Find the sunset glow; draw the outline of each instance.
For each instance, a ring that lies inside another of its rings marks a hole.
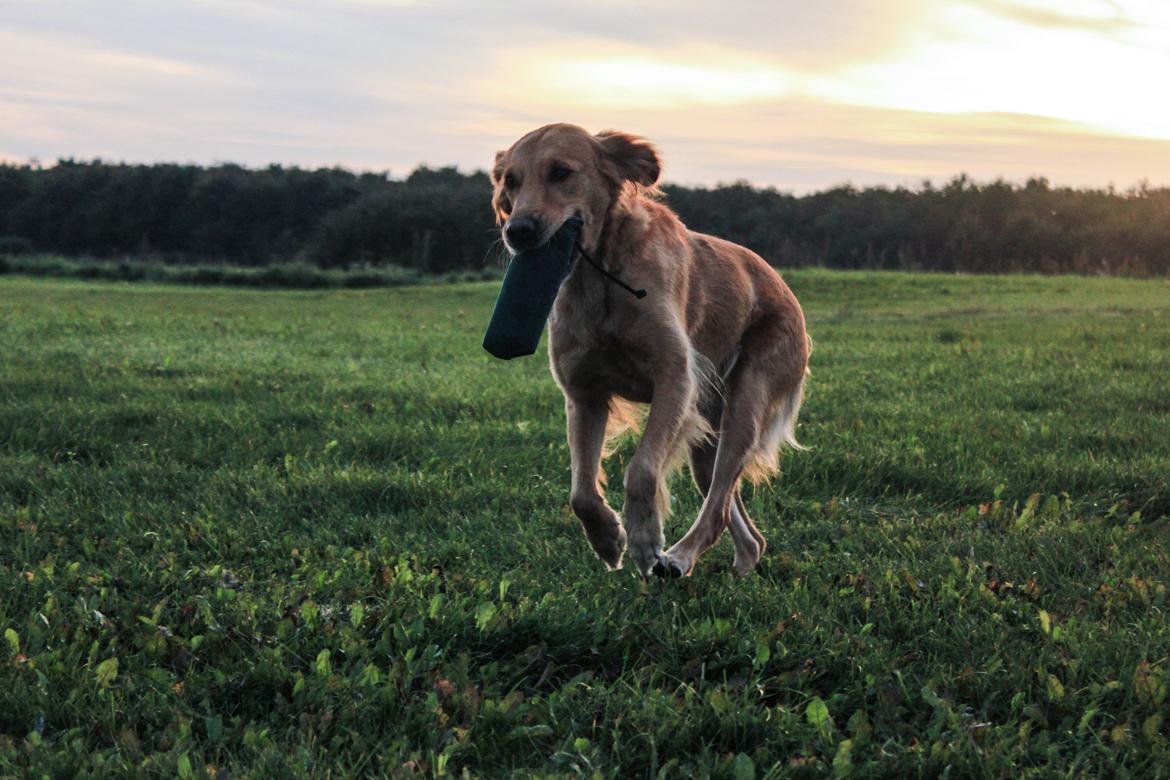
[[[1170,105],[1154,96],[1158,74],[1170,73],[1170,49],[1164,37],[1160,46],[1133,45],[1154,23],[1170,33],[1166,14],[1150,14],[1149,25],[1137,26],[1136,16],[1119,29],[1119,17],[1100,13],[1113,4],[1080,2],[1067,4],[1027,2],[1018,6],[1039,14],[1045,4],[1066,14],[1052,29],[1037,29],[972,5],[952,8],[945,16],[953,29],[966,31],[959,39],[929,42],[893,61],[862,66],[846,74],[824,97],[894,108],[945,113],[988,112],[1026,114],[1075,122],[1121,135],[1170,139]]]
[[[824,9],[786,2],[620,4],[604,2],[588,11],[549,3],[516,3],[505,14],[472,3],[383,1],[287,2],[109,3],[98,12],[91,3],[51,1],[0,6],[0,156],[17,161],[63,157],[348,166],[403,174],[420,163],[482,169],[495,151],[528,129],[550,121],[571,121],[593,129],[616,127],[647,135],[664,150],[668,180],[708,184],[742,178],[799,192],[843,182],[905,184],[966,172],[979,178],[1045,176],[1059,183],[1094,187],[1170,180],[1170,112],[1159,83],[1170,70],[1170,4],[1148,0],[944,0],[844,0]]]

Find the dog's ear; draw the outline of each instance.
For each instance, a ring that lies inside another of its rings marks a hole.
[[[504,164],[506,158],[507,152],[503,150],[496,152],[494,165],[491,171],[491,179],[493,184],[498,184],[503,176]]]
[[[500,151],[496,153],[495,163],[491,172],[491,178],[493,185],[492,207],[496,217],[497,225],[502,226],[510,213],[512,208],[510,198],[502,185],[502,180],[504,172],[506,155],[506,151]]]
[[[651,188],[659,179],[661,168],[660,161],[655,147],[647,140],[631,134],[609,130],[599,133],[596,137],[605,155],[615,167],[621,178]]]

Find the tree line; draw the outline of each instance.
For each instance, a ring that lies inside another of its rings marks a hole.
[[[0,164],[0,254],[53,253],[70,257],[127,258],[168,264],[215,263],[264,267],[292,262],[333,269],[397,266],[425,273],[449,273],[495,265],[499,256],[498,234],[489,205],[491,185],[486,173],[420,167],[401,180],[382,173],[272,166],[253,170],[234,165],[114,164],[98,161],[62,160],[52,166]],[[740,182],[708,188],[664,186],[664,198],[689,227],[747,245],[777,266],[989,272],[1098,273],[1162,275],[1170,274],[1170,189],[1139,186],[1125,191],[1055,187],[1039,177],[1018,185],[1000,180],[981,184],[962,174],[940,186],[926,182],[916,189],[842,186],[800,197]]]

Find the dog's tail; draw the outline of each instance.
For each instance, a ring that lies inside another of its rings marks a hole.
[[[779,471],[779,454],[781,446],[786,445],[797,450],[806,450],[797,440],[795,434],[796,423],[803,399],[804,381],[807,374],[807,369],[805,376],[780,400],[749,454],[743,475],[755,484],[768,481]]]
[[[607,420],[602,460],[607,459],[627,435],[635,435],[640,432],[646,411],[637,404],[612,395],[609,404],[609,415]]]

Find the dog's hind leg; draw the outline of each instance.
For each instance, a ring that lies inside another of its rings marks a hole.
[[[566,412],[572,467],[571,508],[581,522],[586,535],[597,555],[611,571],[620,568],[627,538],[619,518],[605,500],[602,490],[600,464],[609,413],[608,399],[575,400],[566,396]]]
[[[738,487],[728,511],[729,525],[735,549],[733,569],[736,574],[741,576],[750,572],[758,562],[766,547],[766,543],[746,512]],[[692,476],[702,496],[706,497],[710,487],[717,449],[717,442],[705,441],[692,446],[690,453],[690,465]]]
[[[767,545],[765,539],[748,514],[741,495],[741,490],[737,488],[730,508],[732,534],[736,544],[736,551],[732,570],[739,576],[744,576],[753,570],[766,550]]]
[[[800,387],[807,357],[803,340],[796,349],[792,349],[793,335],[779,319],[759,323],[743,338],[741,355],[726,382],[727,399],[720,425],[719,441],[709,489],[696,521],[686,535],[665,554],[663,564],[671,576],[684,576],[690,573],[699,555],[715,542],[728,524],[733,523],[741,541],[737,551],[737,572],[746,574],[758,561],[762,538],[755,534],[741,502],[735,500],[739,482],[746,468],[755,465],[762,457],[761,447],[779,446],[772,433],[774,427],[786,433],[795,422]],[[749,535],[759,549],[754,555],[746,539]]]

